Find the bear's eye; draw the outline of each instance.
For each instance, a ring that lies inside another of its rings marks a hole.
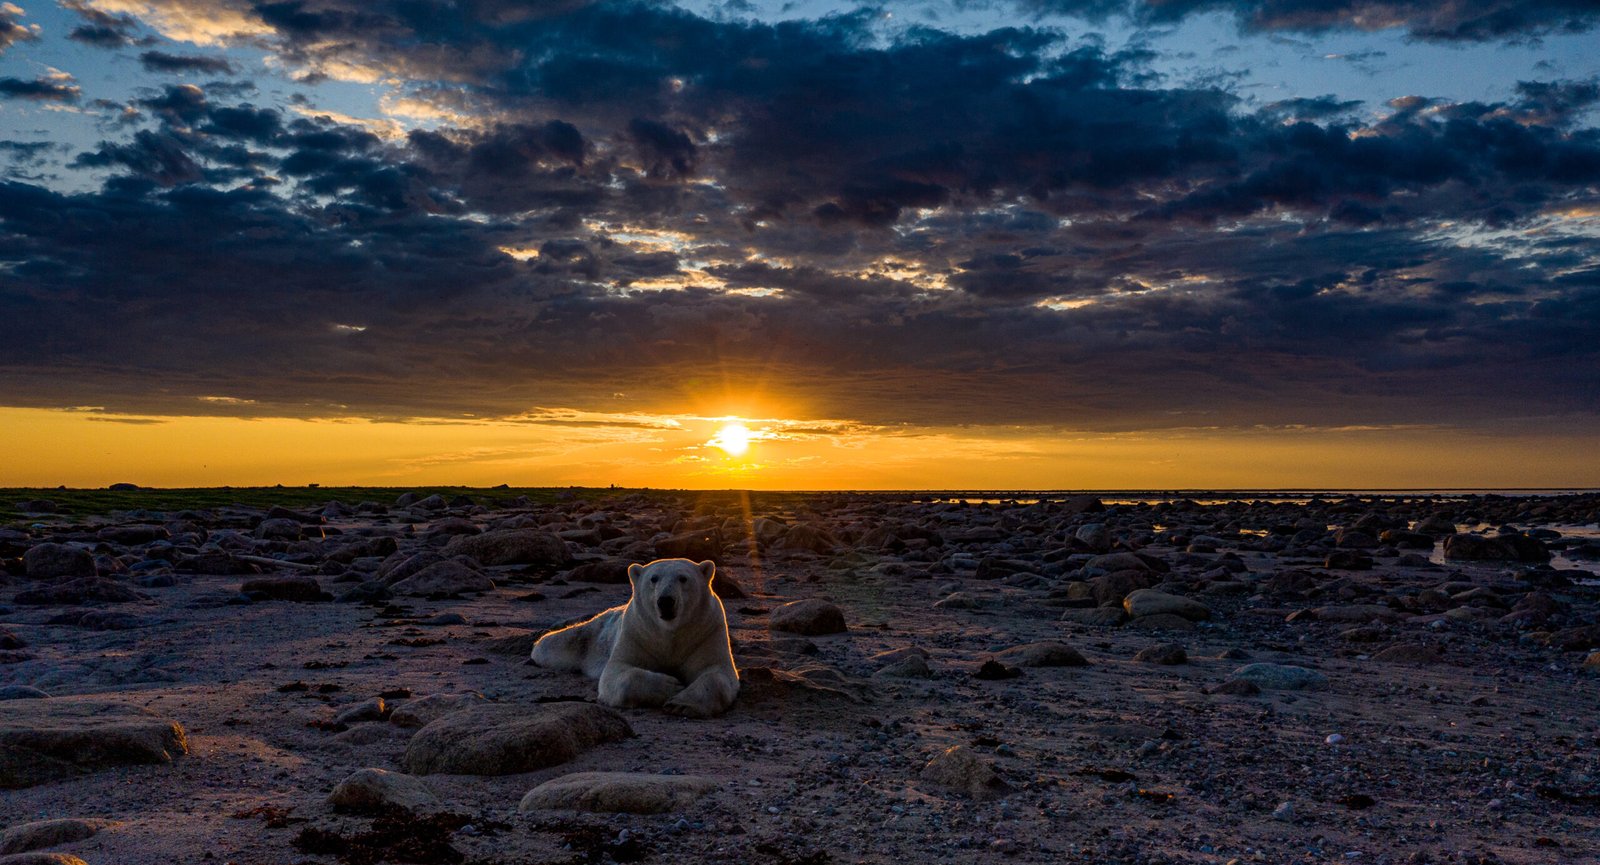
[[[650,581],[653,585],[659,582],[659,576],[653,576]]]
[[[682,584],[687,582],[687,576],[679,575],[677,579],[678,583]]]

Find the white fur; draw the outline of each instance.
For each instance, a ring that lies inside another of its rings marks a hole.
[[[710,560],[698,563],[685,559],[666,559],[628,566],[633,595],[627,604],[604,611],[586,621],[543,635],[534,645],[531,658],[540,667],[583,673],[598,680],[599,702],[616,707],[662,706],[668,712],[693,717],[712,717],[729,709],[739,690],[738,670],[733,660],[724,606],[710,587],[716,568]],[[667,621],[662,612],[662,600],[669,600],[676,614]]]

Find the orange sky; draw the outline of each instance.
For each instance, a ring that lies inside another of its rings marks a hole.
[[[0,408],[9,453],[29,455],[0,466],[0,486],[93,487],[123,481],[153,486],[422,484],[642,486],[678,488],[823,489],[1134,489],[1596,487],[1600,480],[1593,439],[1483,435],[1442,428],[1179,430],[1095,433],[1043,427],[875,427],[845,420],[743,419],[752,439],[748,451],[738,457],[710,443],[734,417],[703,415],[609,414],[543,408],[516,419],[384,421],[119,416],[97,412]]]

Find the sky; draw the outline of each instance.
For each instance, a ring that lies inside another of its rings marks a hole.
[[[1406,0],[810,0],[283,0],[11,0],[0,8],[0,485],[489,484],[784,489],[1067,489],[1600,487],[1600,10],[1591,0],[1450,2]]]

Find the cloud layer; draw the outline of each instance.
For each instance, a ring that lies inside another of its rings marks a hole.
[[[699,16],[661,3],[479,1],[441,8],[394,0],[247,3],[224,0],[85,1],[75,40],[127,53],[160,78],[128,102],[103,106],[103,141],[70,154],[60,171],[85,183],[0,181],[0,391],[14,405],[94,405],[135,412],[404,416],[515,415],[539,404],[671,412],[687,400],[770,393],[820,416],[883,424],[1069,424],[1084,428],[1445,423],[1484,427],[1534,415],[1580,426],[1600,407],[1600,133],[1589,122],[1600,95],[1593,80],[1523,82],[1503,101],[1455,103],[1400,93],[1385,107],[1309,95],[1252,109],[1227,90],[1164,83],[1138,49],[1118,52],[1041,27],[1007,27],[969,34],[914,27],[886,34],[868,12],[781,23]],[[1229,11],[1253,31],[1396,27],[1438,41],[1519,38],[1592,26],[1592,4],[1248,3],[1030,3],[1037,10],[1171,22],[1196,12]],[[137,47],[146,29],[207,48],[248,45],[305,80],[391,81],[392,109],[410,128],[258,102],[240,82],[170,83],[240,72],[227,57]],[[0,80],[0,97],[70,103],[95,95],[63,77]],[[16,39],[17,13],[0,13],[0,50]]]

